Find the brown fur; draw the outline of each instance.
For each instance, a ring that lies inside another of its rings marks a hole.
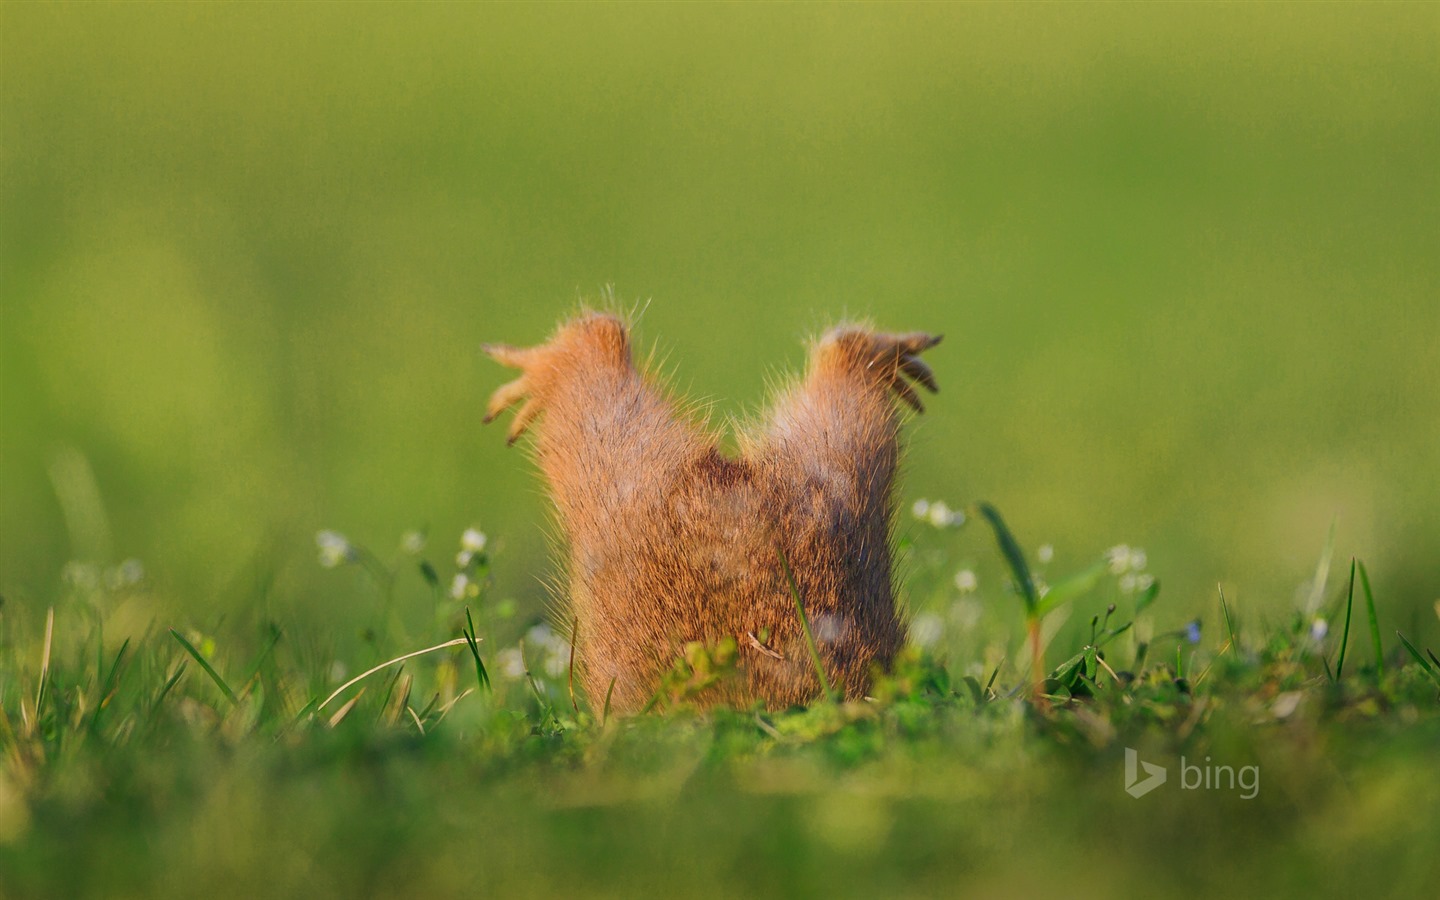
[[[597,707],[611,690],[614,709],[632,712],[645,704],[688,640],[712,643],[730,635],[739,641],[742,680],[704,699],[740,704],[759,697],[771,708],[810,702],[821,692],[779,558],[782,550],[792,569],[831,684],[849,698],[864,696],[874,665],[888,666],[905,638],[892,593],[890,528],[899,421],[892,392],[919,411],[920,401],[905,376],[935,391],[933,375],[917,355],[940,340],[927,334],[886,335],[855,327],[834,328],[814,345],[807,377],[782,393],[763,424],[743,436],[739,458],[722,455],[713,436],[677,415],[673,404],[634,367],[626,326],[614,316],[590,313],[563,324],[549,342],[534,348],[486,347],[492,358],[523,373],[492,395],[485,422],[524,399],[508,433],[511,443],[543,412],[535,449],[566,541],[578,674]]]

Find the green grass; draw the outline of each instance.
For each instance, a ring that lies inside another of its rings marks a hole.
[[[1353,587],[1281,622],[1244,628],[1245,608],[1223,605],[1226,633],[1153,632],[1154,582],[1125,580],[1146,565],[1140,550],[1111,551],[1102,576],[1050,609],[1051,616],[1096,610],[1077,646],[1051,645],[1038,687],[1022,657],[1031,614],[1013,580],[971,590],[932,583],[948,562],[955,529],[925,528],[901,549],[911,565],[910,595],[940,597],[915,613],[946,616],[939,633],[929,627],[862,703],[817,699],[809,709],[696,711],[691,701],[733,672],[733,648],[688,648],[654,713],[615,718],[569,694],[565,640],[519,623],[488,588],[493,560],[481,552],[464,560],[465,588],[440,597],[426,645],[337,618],[330,634],[298,634],[282,623],[215,623],[211,632],[124,620],[149,583],[75,577],[42,622],[0,607],[0,893],[9,897],[554,895],[971,896],[1063,891],[1084,896],[1147,895],[1420,896],[1440,873],[1431,851],[1440,837],[1440,692],[1428,659],[1403,637],[1374,658],[1327,663],[1348,642],[1344,631],[1318,628],[1353,606]],[[333,577],[357,572],[370,592],[427,595],[435,564],[415,553],[378,572],[352,544]],[[1169,769],[1169,783],[1138,799],[1124,792],[1125,748]],[[1041,603],[1052,588],[1006,529],[1005,562],[1022,564]],[[355,679],[335,665],[346,632],[359,632]],[[999,615],[974,621],[963,614],[980,598]],[[518,670],[496,664],[528,643]],[[1002,656],[990,671],[966,647]],[[1213,769],[1217,788],[1194,787]]]

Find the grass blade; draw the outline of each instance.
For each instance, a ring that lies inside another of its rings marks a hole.
[[[985,689],[987,694],[992,691],[1002,665],[1004,661],[1003,658],[1000,663],[997,664],[986,684]]]
[[[421,711],[417,714],[417,718],[423,720],[428,719],[429,715],[435,710],[439,703],[440,698],[440,694],[437,692]]]
[[[1397,634],[1405,648],[1436,684],[1440,687],[1440,671],[1428,660],[1418,650],[1398,629]]]
[[[387,688],[376,722],[392,727],[399,723],[402,713],[409,708],[409,700],[414,681],[413,676],[404,672],[404,666],[396,669]]]
[[[1352,556],[1346,602],[1346,614],[1341,646],[1339,652],[1335,673],[1335,681],[1338,682],[1343,676],[1343,668],[1348,642],[1348,636],[1351,620],[1357,563],[1356,559]]]
[[[365,692],[365,689],[363,689],[339,708],[328,721],[329,727],[334,728],[345,718],[358,702]]]
[[[611,712],[611,708],[613,692],[616,683],[616,679],[613,676],[607,689],[604,701],[601,724],[603,729],[608,722]]]
[[[1039,600],[1031,573],[1021,548],[996,508],[991,504],[983,502],[978,505],[979,511],[989,522],[994,532],[1001,551],[1012,571],[1025,603],[1027,615],[1033,617],[1039,614],[1038,610]]]
[[[467,688],[451,699],[442,707],[438,711],[435,716],[435,724],[441,722],[456,705],[472,693],[475,693],[476,688]]]
[[[39,683],[37,690],[35,706],[35,720],[38,725],[43,713],[43,703],[46,695],[52,647],[54,616],[54,608],[52,605],[47,612],[45,635],[43,644]]]
[[[578,639],[578,616],[572,620],[572,627],[569,651],[569,657],[567,669],[567,688],[574,713],[579,713],[578,704],[575,697],[574,684],[575,656],[575,650]]]
[[[118,674],[128,648],[131,639],[126,638],[118,652],[112,665],[103,682],[91,720],[90,727],[93,732],[98,727],[101,713],[115,690],[118,679]]]
[[[525,655],[525,645],[523,639],[518,642],[521,659],[525,667],[525,678],[535,700],[542,724],[552,722],[555,718],[554,711],[546,696],[545,692],[541,691],[531,671]],[[663,683],[659,690],[664,691]]]
[[[326,706],[347,689],[364,679],[390,666],[437,650],[469,643],[474,640],[473,636],[468,636],[447,641],[437,645],[412,652],[383,662],[344,683],[321,702],[316,708],[317,712]],[[345,707],[348,711],[349,704]],[[488,677],[485,683],[488,685]]]
[[[1223,585],[1217,585],[1222,612],[1226,626],[1231,648],[1239,655],[1240,649],[1235,627],[1223,590]]]
[[[314,713],[318,710],[319,704],[318,698],[311,698],[289,722],[289,726],[293,727],[300,724],[308,716]]]
[[[489,691],[491,687],[491,682],[478,650],[478,640],[475,627],[468,606],[466,606],[466,628],[463,632],[463,638],[472,656],[476,669],[477,682],[481,691]],[[572,667],[573,665],[573,643],[572,645]]]
[[[1378,620],[1367,572],[1363,562],[1357,562],[1360,581],[1366,601],[1375,661],[1377,677],[1383,674],[1383,651]]]
[[[826,698],[830,700],[834,700],[834,695],[815,643],[802,602],[801,596],[786,555],[777,542],[776,549],[796,610],[810,656]]]
[[[152,714],[159,708],[163,701],[170,691],[183,675],[188,665],[185,660],[181,660],[180,664],[172,675],[168,679],[152,703],[150,708]]]
[[[197,662],[219,688],[227,699],[234,705],[238,705],[238,698],[231,688],[198,650],[183,636],[172,627],[169,632]]]

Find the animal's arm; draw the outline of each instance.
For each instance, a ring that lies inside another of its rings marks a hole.
[[[594,537],[625,510],[641,507],[663,495],[682,465],[693,459],[704,440],[693,426],[677,417],[673,406],[634,366],[625,325],[612,315],[588,314],[564,324],[549,342],[529,349],[490,344],[484,350],[498,362],[521,370],[521,376],[493,392],[484,421],[489,422],[505,409],[521,403],[508,431],[511,444],[543,413],[536,443],[538,461],[550,484],[552,494],[573,540]]]
[[[825,491],[843,494],[853,507],[865,506],[868,500],[885,500],[896,463],[898,420],[894,401],[897,397],[918,412],[924,409],[912,381],[934,392],[938,389],[932,370],[918,355],[937,344],[942,338],[922,333],[883,334],[856,327],[841,327],[828,332],[814,346],[806,378],[779,397],[751,452],[777,466],[785,475],[807,481]]]

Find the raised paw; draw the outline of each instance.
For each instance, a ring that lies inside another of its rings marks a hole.
[[[589,377],[608,367],[630,365],[628,337],[622,321],[612,316],[591,312],[565,323],[548,342],[530,349],[497,344],[482,345],[482,350],[502,365],[522,370],[520,377],[501,386],[491,395],[483,421],[486,425],[505,410],[524,401],[516,413],[507,432],[507,444],[513,444],[526,430],[543,409],[548,398],[572,376]]]
[[[923,412],[924,408],[919,395],[910,380],[933,392],[939,391],[932,369],[918,355],[939,343],[943,336],[916,332],[901,334],[879,334],[857,328],[842,328],[831,332],[822,341],[817,351],[818,357],[857,368],[868,377],[894,393],[917,412]]]
[[[482,423],[489,424],[503,411],[525,400],[516,414],[507,432],[507,444],[513,444],[525,431],[540,411],[540,404],[534,396],[530,377],[527,366],[535,351],[500,345],[482,345],[482,350],[502,365],[522,369],[522,376],[502,385],[491,394]]]

